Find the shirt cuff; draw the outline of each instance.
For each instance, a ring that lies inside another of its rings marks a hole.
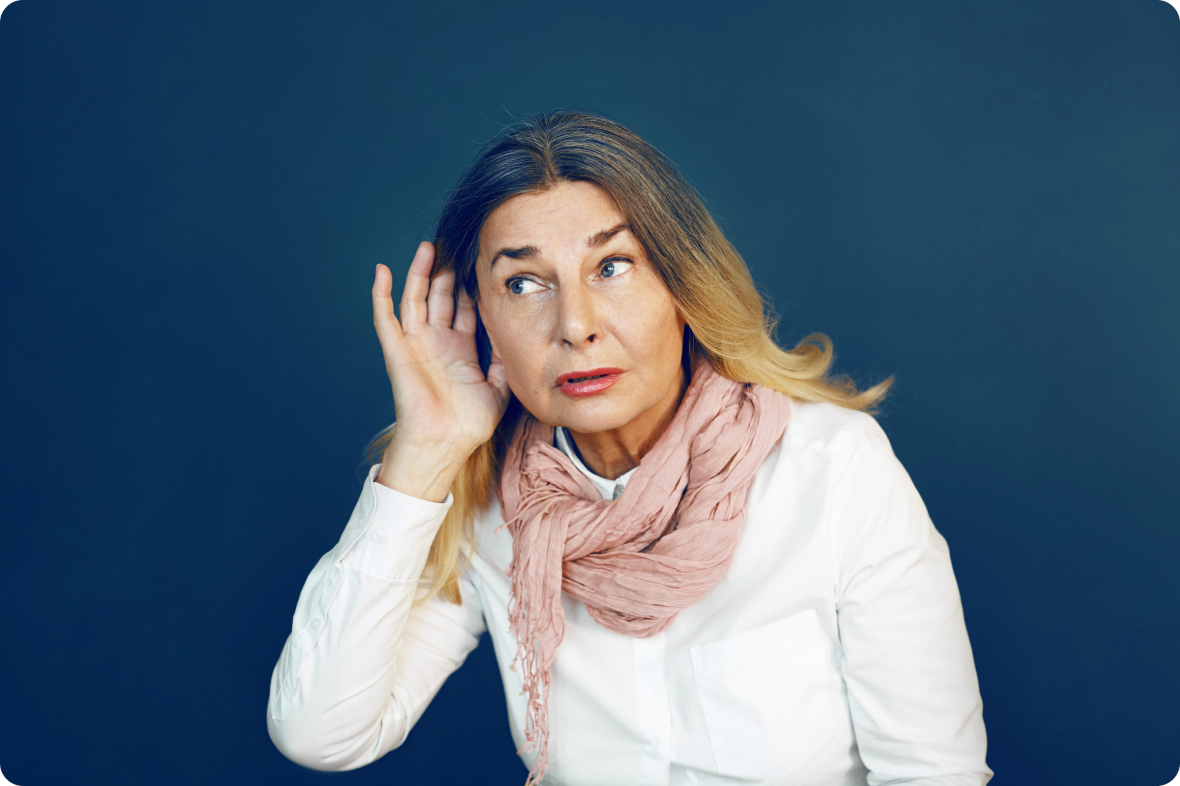
[[[375,482],[381,463],[371,467],[355,509],[338,546],[337,563],[344,562],[369,574],[391,581],[417,581],[421,574],[431,545],[444,518],[455,499],[450,491],[443,502],[435,502],[415,497]]]

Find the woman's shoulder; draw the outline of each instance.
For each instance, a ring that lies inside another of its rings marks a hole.
[[[800,476],[806,477],[809,486],[819,493],[850,494],[908,484],[908,474],[896,455],[884,430],[872,415],[827,402],[808,402],[792,400],[792,413],[777,450],[769,456],[763,472],[768,473],[771,483],[797,483]]]
[[[873,415],[827,402],[813,402],[791,399],[791,416],[784,430],[782,445],[800,449],[813,450],[833,456],[846,455],[862,447],[871,447],[892,455],[892,448],[884,431]]]
[[[772,466],[766,468],[769,473],[767,487],[798,486],[803,481],[809,495],[824,495],[838,500],[837,509],[870,511],[879,509],[899,492],[908,498],[914,491],[911,479],[896,455],[882,427],[872,415],[830,403],[793,401],[792,416],[784,432],[782,442]]]

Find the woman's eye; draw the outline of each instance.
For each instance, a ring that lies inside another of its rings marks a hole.
[[[616,259],[608,262],[602,267],[602,275],[605,277],[615,277],[625,272],[635,263],[628,260],[622,259]]]
[[[511,278],[506,283],[507,288],[512,294],[521,295],[537,291],[538,285],[534,282],[530,280],[522,278]]]

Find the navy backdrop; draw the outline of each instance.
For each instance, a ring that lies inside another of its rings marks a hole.
[[[700,191],[780,312],[783,343],[821,329],[835,339],[839,368],[868,383],[894,372],[898,381],[880,419],[950,546],[978,669],[996,784],[1164,784],[1180,768],[1180,589],[1176,490],[1180,417],[1180,17],[1162,1],[721,3],[704,1],[567,3],[60,2],[20,0],[0,20],[0,505],[0,768],[19,786],[109,784],[522,783],[491,647],[485,640],[445,686],[403,748],[354,773],[321,774],[290,763],[268,741],[265,720],[268,684],[307,571],[337,541],[361,486],[364,442],[393,417],[388,383],[371,323],[369,288],[377,261],[403,276],[417,242],[428,237],[443,196],[481,144],[514,117],[563,107],[600,111],[637,129],[679,164]]]

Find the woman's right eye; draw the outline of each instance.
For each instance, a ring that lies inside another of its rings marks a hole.
[[[538,286],[536,282],[523,278],[515,277],[509,279],[506,283],[506,287],[512,294],[521,295],[537,291]],[[528,288],[533,286],[533,290]]]

